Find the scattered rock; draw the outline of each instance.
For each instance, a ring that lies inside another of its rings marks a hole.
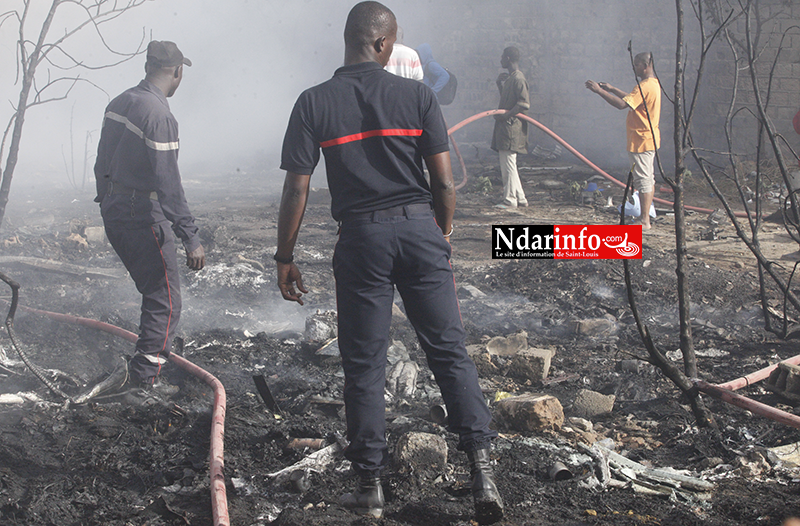
[[[318,342],[323,342],[328,340],[337,336],[337,332],[336,311],[320,311],[308,317],[305,322],[305,330],[304,335],[307,341]]]
[[[89,247],[86,239],[82,236],[76,233],[72,233],[67,237],[67,241],[71,242],[72,246],[80,250],[88,250]]]
[[[428,476],[437,476],[446,468],[448,453],[447,443],[441,436],[427,433],[409,432],[399,438],[396,448],[394,457],[401,470]]]
[[[393,365],[399,362],[404,361],[408,361],[410,358],[408,351],[402,341],[396,340],[392,340],[387,351],[387,360],[389,364]]]
[[[800,467],[800,443],[792,443],[775,447],[768,449],[767,453],[770,461],[775,464],[779,462],[783,463],[786,467],[793,468]]]
[[[638,449],[645,448],[647,444],[645,439],[641,437],[631,436],[627,436],[621,439],[621,443],[626,447],[630,449]]]
[[[499,401],[496,406],[495,415],[507,428],[523,432],[538,432],[544,430],[553,430],[560,429],[564,422],[564,415],[563,408],[559,400],[550,395],[530,393],[524,395],[509,397]]]
[[[577,394],[572,407],[572,413],[577,416],[588,418],[610,413],[613,409],[614,404],[616,397],[613,395],[606,395],[590,390],[582,389]]]
[[[332,338],[315,351],[315,354],[319,356],[336,357],[340,357],[340,352],[338,344],[338,338]]]
[[[509,371],[509,375],[524,381],[529,380],[533,382],[538,382],[547,377],[553,356],[555,355],[555,350],[551,349],[535,348],[519,350],[513,360],[511,367]]]
[[[485,345],[467,345],[467,351],[475,364],[479,374],[483,377],[490,377],[496,375],[500,372],[498,367],[492,362],[492,355],[486,351]]]
[[[569,417],[568,420],[569,424],[575,428],[583,431],[592,432],[594,431],[594,426],[591,421],[578,417]]]
[[[387,378],[387,390],[392,393],[401,398],[409,398],[413,397],[416,391],[416,383],[419,371],[419,367],[417,363],[412,361],[398,361],[391,370]]]
[[[491,355],[504,356],[515,356],[519,351],[528,349],[527,332],[523,331],[507,337],[500,336],[492,338],[487,342],[485,347]]]
[[[107,240],[104,227],[100,226],[96,226],[94,227],[86,227],[84,230],[84,235],[88,243],[96,246],[103,245],[107,244]]]
[[[598,435],[595,433],[576,428],[565,424],[561,429],[559,433],[569,440],[590,445],[594,444],[598,439]]]
[[[466,346],[466,349],[470,357],[472,357],[474,361],[478,355],[485,354],[489,355],[485,344],[471,344]]]
[[[467,284],[459,287],[457,295],[474,299],[478,299],[486,297],[486,294],[478,289],[478,288],[472,285]]]
[[[604,337],[614,335],[617,331],[618,327],[616,319],[609,315],[607,317],[578,320],[574,322],[573,328],[576,335],[591,337]]]
[[[631,359],[618,361],[616,365],[616,370],[624,373],[633,374],[653,374],[655,368],[653,365],[641,360]]]
[[[541,181],[538,186],[546,190],[550,191],[562,189],[564,187],[564,183],[562,181],[545,179]]]
[[[21,246],[22,244],[20,241],[19,237],[15,235],[9,238],[3,240],[3,245],[6,249],[7,248],[11,246]]]
[[[771,469],[771,467],[761,454],[753,452],[750,456],[752,458],[736,457],[733,462],[734,470],[737,475],[747,479],[758,477],[765,473],[768,473]]]

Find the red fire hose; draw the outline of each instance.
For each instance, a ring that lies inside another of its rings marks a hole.
[[[698,390],[718,399],[760,415],[796,428],[800,428],[800,417],[734,393],[733,391],[768,378],[773,371],[778,368],[780,364],[774,364],[740,378],[721,384],[711,384],[696,379],[694,383]],[[781,362],[800,366],[800,354]]]
[[[698,390],[707,394],[713,397],[773,420],[795,428],[800,428],[800,417],[795,415],[745,397],[737,394],[729,390],[713,384],[709,384],[701,380],[696,380],[694,383]]]
[[[767,367],[740,378],[721,384],[717,384],[717,387],[733,391],[765,379],[769,377],[772,372],[780,365],[774,364]],[[800,355],[798,355],[781,362],[793,365],[800,365]]]
[[[171,353],[169,358],[171,362],[187,372],[199,378],[214,389],[214,404],[212,414],[211,434],[209,460],[210,464],[209,470],[210,475],[212,514],[214,526],[230,526],[224,476],[224,430],[226,406],[226,395],[224,387],[219,380],[208,372],[175,353]],[[57,321],[76,324],[104,331],[134,343],[138,340],[138,336],[131,332],[104,322],[100,321],[25,307],[19,307],[27,311],[46,316]]]
[[[701,391],[714,397],[746,409],[750,411],[793,427],[800,428],[800,418],[794,415],[736,394],[731,391],[764,379],[779,365],[776,364],[741,378],[719,385],[709,384],[700,380],[695,381],[695,386]],[[622,187],[627,186],[608,174],[586,158],[560,137],[539,122],[524,114],[518,114],[517,116],[531,123],[546,133],[562,145],[585,164],[610,181]],[[506,113],[506,110],[489,110],[470,117],[449,128],[448,133],[451,137],[453,133],[469,123],[490,115]],[[460,153],[457,148],[455,150],[464,172],[464,180],[456,187],[461,189],[466,183],[466,170]],[[713,210],[689,206],[684,208],[703,213],[712,213]],[[796,365],[800,365],[800,355],[784,361]],[[654,197],[655,201],[673,207],[674,203]],[[736,217],[748,217],[745,212],[735,212]]]
[[[529,116],[522,114],[516,116],[531,123],[546,133],[568,150],[580,160],[599,174],[619,186],[624,188],[626,184],[611,176],[589,160],[565,141],[549,129]],[[451,136],[456,131],[468,124],[484,117],[491,115],[505,113],[507,110],[489,110],[477,114],[462,121],[450,128],[448,132]],[[698,212],[709,214],[713,212],[713,210],[685,205],[684,208]],[[458,157],[464,171],[464,180],[456,188],[460,188],[464,186],[466,182],[466,171],[462,160],[460,154],[456,148]],[[673,202],[654,197],[654,201],[665,205],[674,206]],[[747,214],[743,212],[735,212],[736,217],[747,217]]]

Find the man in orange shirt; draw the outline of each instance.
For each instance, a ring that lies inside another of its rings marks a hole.
[[[651,52],[638,53],[634,59],[634,68],[636,76],[642,81],[628,94],[606,83],[587,80],[584,86],[599,95],[611,105],[619,109],[629,109],[626,121],[627,135],[627,146],[634,176],[634,187],[639,191],[641,203],[641,214],[638,220],[644,229],[651,229],[649,211],[653,200],[655,179],[654,174],[655,151],[660,147],[660,136],[659,127],[661,104],[661,86],[655,74]]]

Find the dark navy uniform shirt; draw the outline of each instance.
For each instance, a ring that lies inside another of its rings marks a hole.
[[[144,227],[167,219],[173,224],[173,230],[190,253],[201,245],[193,218],[186,201],[177,164],[179,147],[178,124],[171,112],[166,98],[161,90],[147,80],[142,80],[139,85],[127,90],[111,101],[106,110],[94,169],[98,193],[95,201],[100,202],[102,215],[106,222],[123,224],[132,228]],[[110,183],[136,192],[111,193]],[[157,192],[158,200],[150,199],[151,192]]]
[[[332,216],[338,221],[350,215],[418,203],[433,203],[430,188],[424,177],[423,158],[450,150],[446,126],[434,92],[422,83],[386,72],[377,62],[365,62],[339,68],[331,79],[302,93],[296,103],[290,118],[283,145],[281,169],[304,175],[312,174],[320,158],[320,149],[324,152],[328,182],[332,198]]]

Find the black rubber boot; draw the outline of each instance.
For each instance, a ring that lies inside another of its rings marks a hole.
[[[355,492],[343,494],[340,500],[341,505],[354,511],[359,514],[379,518],[383,517],[384,499],[383,491],[379,477],[361,477],[359,481],[358,487]]]
[[[494,524],[503,518],[503,502],[493,478],[493,472],[490,462],[490,450],[486,448],[467,453],[469,461],[472,483],[471,489],[475,506],[475,520],[482,525]]]

